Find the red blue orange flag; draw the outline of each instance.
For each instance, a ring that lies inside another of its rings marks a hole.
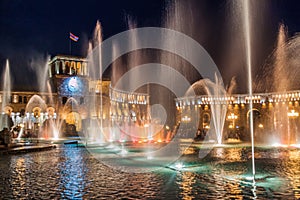
[[[76,42],[78,41],[79,37],[70,32],[70,39]]]

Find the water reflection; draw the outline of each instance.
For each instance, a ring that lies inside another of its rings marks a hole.
[[[181,189],[180,196],[182,199],[192,199],[194,196],[193,192],[194,190],[194,185],[196,182],[196,178],[195,173],[189,172],[185,172],[181,174],[178,174],[179,178],[178,179],[180,180],[178,184],[179,184],[180,187],[179,188]]]
[[[0,172],[1,176],[0,191],[1,199],[31,198],[36,199],[88,199],[92,198],[117,199],[127,198],[132,199],[219,199],[232,199],[255,198],[255,194],[260,199],[292,199],[300,199],[300,150],[289,148],[256,149],[258,156],[256,160],[257,168],[257,178],[255,188],[244,179],[249,172],[251,150],[250,148],[214,148],[204,159],[200,159],[197,152],[183,156],[179,161],[185,164],[182,170],[174,170],[167,168],[151,173],[139,174],[120,172],[106,166],[91,156],[84,148],[70,147],[64,147],[46,152],[39,152],[16,155],[0,155]]]
[[[64,149],[62,153],[62,157],[64,158],[63,162],[58,163],[59,169],[60,180],[59,181],[59,189],[61,192],[61,196],[64,200],[66,198],[71,199],[75,199],[82,198],[85,189],[88,185],[86,181],[86,174],[88,169],[83,160],[82,153],[76,149],[72,148],[74,149]]]
[[[300,164],[299,160],[300,152],[299,150],[292,150],[288,152],[288,161],[286,164],[286,170],[288,170],[288,173],[287,173],[289,180],[290,178],[290,183],[292,186],[292,187],[294,194],[295,199],[300,199]]]
[[[26,180],[25,173],[26,168],[25,163],[25,159],[23,158],[19,158],[12,162],[15,165],[10,167],[15,167],[15,172],[17,172],[13,175],[16,177],[12,179],[12,183],[10,184],[17,186],[17,188],[19,189],[17,190],[13,190],[13,195],[16,196],[18,195],[18,191],[19,190],[23,190],[26,188]]]
[[[226,162],[237,162],[244,161],[248,158],[245,155],[244,149],[242,148],[216,148],[212,150],[211,155],[213,157],[218,158],[223,161]]]

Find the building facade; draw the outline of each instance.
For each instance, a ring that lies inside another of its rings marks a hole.
[[[87,59],[82,57],[69,56],[65,55],[57,55],[50,60],[48,64],[48,78],[44,80],[47,84],[47,91],[38,92],[32,91],[0,91],[0,97],[1,111],[12,118],[14,126],[24,127],[25,132],[29,134],[38,133],[45,124],[45,122],[53,119],[61,132],[65,135],[74,135],[87,129],[85,126],[90,119],[100,120],[102,126],[109,126],[113,123],[120,120],[133,121],[142,124],[149,118],[147,112],[147,106],[149,103],[149,98],[147,94],[133,93],[128,93],[113,89],[109,78],[104,78],[101,80],[92,80],[89,75],[89,67]],[[127,107],[128,109],[121,113],[119,106]],[[123,102],[119,97],[125,98]]]
[[[299,105],[300,97],[300,91],[287,91],[289,92],[277,93],[272,93],[254,94],[251,99],[248,95],[230,95],[216,97],[207,95],[186,97],[176,99],[177,115],[177,124],[190,124],[190,126],[196,126],[199,132],[209,133],[209,130],[214,126],[214,121],[225,121],[222,125],[223,141],[224,141],[230,138],[239,139],[243,141],[250,141],[250,114],[253,114],[254,136],[256,142],[269,143],[294,144],[298,143],[300,141],[300,137],[297,133],[300,128],[300,120],[299,115],[300,109]],[[251,100],[254,106],[251,111],[249,106]],[[215,139],[215,135],[211,133],[208,137]],[[214,112],[222,110],[225,112]]]

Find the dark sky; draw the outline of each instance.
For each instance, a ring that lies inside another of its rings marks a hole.
[[[80,37],[77,43],[72,42],[72,54],[86,56],[87,43],[91,36],[97,20],[102,22],[104,39],[127,29],[125,16],[130,15],[137,20],[138,26],[160,26],[168,3],[162,0],[112,0],[106,1],[94,0],[76,1],[54,0],[47,1],[37,0],[0,0],[0,70],[1,74],[5,65],[5,59],[9,59],[15,88],[26,85],[35,84],[35,78],[34,67],[45,59],[46,55],[69,54],[69,31]],[[192,31],[186,33],[198,41],[208,51],[215,61],[221,72],[225,77],[225,82],[229,81],[231,76],[237,76],[243,79],[240,75],[245,72],[237,67],[241,64],[233,61],[238,55],[234,45],[235,35],[231,33],[238,28],[232,22],[235,17],[231,12],[230,7],[231,1],[211,0],[181,0],[179,3],[190,4],[189,9],[181,11],[187,16],[179,17],[187,24],[192,24]],[[258,43],[254,62],[256,66],[253,71],[257,71],[274,48],[276,43],[276,35],[279,23],[283,23],[288,27],[289,37],[300,31],[300,2],[296,0],[255,0],[259,3],[254,11],[256,19],[255,36]]]

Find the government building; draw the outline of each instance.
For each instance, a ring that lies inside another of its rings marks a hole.
[[[51,58],[48,64],[48,74],[46,82],[47,84],[47,92],[23,91],[1,91],[0,98],[2,113],[10,116],[15,127],[22,127],[28,136],[35,136],[41,132],[40,130],[49,119],[53,119],[58,125],[61,133],[65,136],[74,136],[81,132],[85,129],[84,125],[91,119],[100,120],[102,126],[108,126],[112,123],[124,121],[133,122],[137,124],[142,124],[145,119],[149,97],[147,94],[137,93],[128,93],[111,88],[110,78],[104,78],[101,80],[92,80],[89,75],[88,62],[86,58],[66,55],[58,55]],[[123,107],[128,109],[125,109],[119,110]]]

